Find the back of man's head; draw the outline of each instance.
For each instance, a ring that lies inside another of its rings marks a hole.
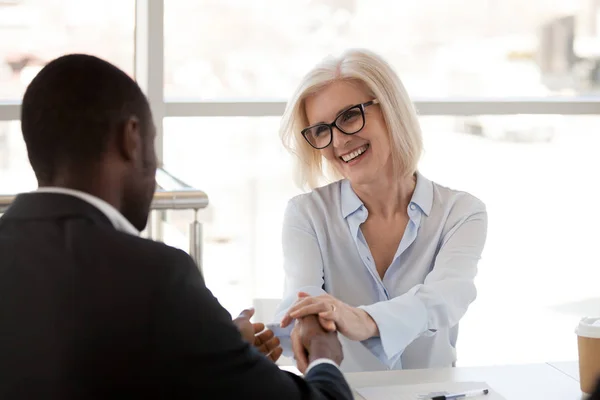
[[[59,186],[86,191],[106,200],[114,206],[140,230],[144,227],[155,187],[156,156],[154,150],[154,126],[148,101],[137,83],[125,73],[115,66],[94,56],[79,54],[61,56],[47,64],[32,81],[24,94],[21,113],[21,126],[30,161],[40,186]]]
[[[22,130],[30,161],[40,185],[48,185],[53,179],[60,168],[84,168],[99,160],[105,152],[110,136],[120,129],[127,119],[133,116],[137,117],[142,126],[150,122],[150,112],[147,100],[136,82],[115,66],[94,56],[79,54],[71,54],[56,59],[47,64],[32,81],[25,92],[22,104],[21,118]]]

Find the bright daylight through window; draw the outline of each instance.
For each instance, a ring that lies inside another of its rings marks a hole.
[[[600,0],[461,0],[252,0],[137,0],[0,0],[0,195],[35,189],[36,183],[27,159],[15,108],[27,84],[45,63],[64,52],[87,52],[109,60],[133,76],[136,70],[164,65],[150,83],[164,90],[164,98],[149,99],[164,109],[161,154],[165,169],[182,181],[209,194],[210,206],[198,214],[204,225],[204,273],[209,287],[230,312],[236,313],[257,299],[278,299],[282,294],[281,224],[287,199],[300,192],[293,184],[290,158],[278,140],[279,114],[303,74],[322,57],[350,47],[365,47],[381,53],[395,67],[420,110],[426,150],[419,168],[430,180],[475,194],[488,205],[489,234],[477,282],[479,296],[462,322],[458,343],[459,365],[518,363],[573,359],[577,355],[572,330],[579,316],[597,297],[598,269],[590,267],[596,245],[600,195],[594,184],[600,175],[600,119],[588,110],[600,110]],[[171,211],[163,215],[162,240],[188,250],[191,212]],[[140,18],[145,18],[151,32],[164,32],[164,58],[147,62],[135,51]],[[546,327],[542,337],[526,327],[536,324]],[[546,100],[554,114],[541,115]],[[147,14],[137,12],[143,4],[149,5]]]

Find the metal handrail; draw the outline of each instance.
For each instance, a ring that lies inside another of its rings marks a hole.
[[[156,178],[157,190],[178,190],[182,189],[184,190],[193,189],[193,187],[177,177],[171,173],[164,167],[157,168],[156,174]]]
[[[151,206],[151,210],[196,210],[206,208],[209,203],[208,195],[202,191],[194,189],[189,190],[165,191],[159,191],[155,193]]]

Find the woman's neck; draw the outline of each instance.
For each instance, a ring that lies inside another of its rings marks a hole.
[[[369,212],[369,215],[375,215],[386,219],[398,214],[405,214],[408,206],[412,198],[416,185],[416,175],[411,175],[396,180],[382,179],[369,184],[359,185],[351,185],[354,191],[364,204]]]

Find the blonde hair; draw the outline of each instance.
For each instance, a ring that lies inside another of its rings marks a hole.
[[[416,171],[423,147],[421,130],[416,111],[401,81],[390,65],[378,55],[370,51],[362,49],[350,49],[338,57],[327,57],[306,74],[287,104],[280,124],[280,136],[283,144],[295,157],[295,180],[299,187],[313,189],[326,182],[343,178],[324,158],[319,151],[310,146],[301,135],[300,131],[308,125],[305,109],[305,99],[333,82],[343,80],[363,83],[370,92],[371,96],[379,101],[390,139],[392,164],[398,177],[409,176]]]

